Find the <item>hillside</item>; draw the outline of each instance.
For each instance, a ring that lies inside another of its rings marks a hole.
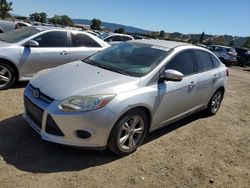
[[[119,28],[124,28],[126,32],[131,33],[150,33],[151,31],[138,28],[132,26],[128,26],[120,24],[104,22],[102,22],[102,26],[109,29],[109,30],[113,31]],[[73,22],[76,24],[80,24],[91,25],[91,20],[85,19],[73,19]]]
[[[227,35],[212,35],[206,34],[203,41],[204,43],[208,44],[217,43],[214,41],[217,41],[222,38],[224,46],[225,45],[229,45],[229,44],[233,39],[234,45],[235,46],[242,46],[246,41],[248,37],[244,37]],[[119,28],[124,28],[126,33],[137,33],[142,35],[146,34],[146,35],[154,37],[158,37],[159,36],[159,32],[154,32],[147,30],[130,26],[128,26],[120,24],[106,22],[102,22],[102,27],[104,27],[110,30],[111,31],[113,31]],[[168,40],[180,41],[193,43],[197,43],[199,39],[200,35],[201,34],[183,34],[178,32],[174,32],[172,33],[165,33],[165,37],[164,38]],[[91,20],[85,19],[73,19],[73,23],[80,24],[91,25]]]

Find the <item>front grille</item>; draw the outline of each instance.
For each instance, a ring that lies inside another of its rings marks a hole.
[[[39,94],[39,98],[37,99],[40,99],[49,104],[54,101],[54,99],[46,95],[41,92]],[[36,88],[30,84],[31,93],[34,89],[38,89]]]
[[[24,97],[24,103],[26,111],[26,113],[33,122],[36,123],[37,126],[41,129],[42,124],[42,120],[44,111],[33,103],[26,97]]]
[[[63,133],[57,125],[56,123],[50,115],[48,114],[46,122],[46,126],[45,131],[48,133],[59,136],[64,136],[64,135]]]

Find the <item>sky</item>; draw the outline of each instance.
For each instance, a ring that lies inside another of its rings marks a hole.
[[[52,17],[56,14],[62,15],[64,14],[74,18],[92,19],[97,18],[102,21],[126,25],[154,31],[164,30],[166,32],[180,32],[185,34],[194,33],[200,33],[205,32],[206,34],[221,35],[226,34],[236,36],[250,36],[250,0],[239,0],[235,1],[231,0],[11,0],[13,3],[13,14],[28,16],[32,13],[37,12],[46,12],[49,17]]]

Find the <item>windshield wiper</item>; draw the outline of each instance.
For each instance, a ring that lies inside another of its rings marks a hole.
[[[125,75],[132,76],[130,74],[126,72],[119,69],[110,69],[111,71],[119,73]]]
[[[120,74],[132,76],[130,74],[126,72],[116,68],[107,67],[103,65],[98,64],[95,62],[89,59],[83,59],[85,60],[81,60],[84,62],[93,66],[94,66],[107,70],[114,72],[120,73]]]

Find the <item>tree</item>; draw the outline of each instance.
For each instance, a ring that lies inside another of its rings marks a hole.
[[[243,46],[243,47],[248,48],[250,48],[250,37],[248,37],[246,41]]]
[[[92,23],[90,27],[92,30],[101,30],[101,22],[102,24],[101,20],[97,19],[94,18],[92,21]]]
[[[229,44],[230,47],[233,47],[234,45],[234,40],[232,40]]]
[[[161,30],[159,36],[160,38],[164,38],[165,37],[165,33],[164,30]]]
[[[64,26],[73,26],[73,22],[71,18],[70,17],[66,15],[62,15],[61,17],[61,21]]]
[[[199,43],[203,44],[202,43],[205,37],[205,33],[203,31],[201,35],[200,34]]]
[[[73,22],[71,18],[69,16],[65,15],[60,15],[62,16],[58,15],[55,15],[55,16],[49,19],[49,22],[55,25],[69,26],[73,26]]]
[[[6,19],[4,18],[10,17],[10,13],[8,12],[12,11],[12,2],[8,2],[5,0],[0,0],[0,15],[1,19]]]
[[[62,25],[61,18],[61,16],[59,15],[53,15],[55,16],[51,18],[50,17],[49,22],[55,25]]]
[[[47,14],[43,12],[39,13],[35,12],[35,13],[30,14],[30,19],[33,21],[35,21],[43,23],[47,22]]]
[[[114,31],[116,33],[124,33],[125,31],[125,29],[123,28],[119,28]]]
[[[220,37],[216,37],[214,40],[214,44],[219,45],[225,45],[225,40],[223,36],[218,36]]]

